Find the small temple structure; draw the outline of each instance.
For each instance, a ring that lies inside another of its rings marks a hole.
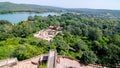
[[[55,36],[59,33],[62,32],[62,27],[58,26],[60,27],[50,26],[49,27],[49,28],[45,30],[42,30],[35,34],[34,33],[34,37],[38,38],[42,40],[52,41]]]

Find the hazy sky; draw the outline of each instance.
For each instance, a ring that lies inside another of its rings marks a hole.
[[[0,2],[7,2],[5,1],[10,2],[18,3],[33,4],[43,5],[52,6],[60,7],[69,8],[88,8],[103,9],[116,9],[120,10],[120,0],[0,0]]]

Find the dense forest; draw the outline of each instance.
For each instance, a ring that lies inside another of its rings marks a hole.
[[[58,54],[67,56],[80,60],[80,62],[87,64],[97,64],[110,67],[116,67],[116,66],[120,67],[120,20],[116,19],[103,18],[99,17],[93,17],[95,16],[90,17],[87,14],[86,16],[77,14],[70,13],[66,13],[59,16],[52,16],[50,15],[46,17],[36,16],[33,17],[29,16],[27,21],[22,21],[17,24],[12,24],[9,22],[5,20],[1,20],[0,23],[0,59],[4,59],[9,58],[16,57],[19,59],[17,60],[22,60],[30,58],[44,53],[49,53],[47,52],[51,49],[53,49],[57,50]],[[63,27],[62,33],[58,34],[54,39],[54,40],[49,42],[47,41],[41,40],[34,38],[33,34],[43,29],[47,29],[50,25]]]

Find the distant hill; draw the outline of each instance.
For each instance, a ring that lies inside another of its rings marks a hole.
[[[114,19],[120,19],[120,10],[116,10],[104,9],[96,9],[82,8],[69,8],[65,10],[68,12],[74,12],[72,13],[76,12],[74,13],[79,13],[80,15],[89,17],[92,18],[90,17],[99,18]]]
[[[37,13],[42,12],[72,12],[79,13],[83,16],[91,17],[95,17],[96,19],[96,17],[110,19],[120,19],[120,10],[114,10],[100,9],[95,9],[81,8],[62,8],[58,7],[46,6],[37,5],[31,4],[18,4],[7,2],[0,2],[0,11],[1,15],[3,12],[3,14],[6,13],[21,12],[39,12]]]
[[[54,12],[59,12],[63,9],[61,8],[48,6],[43,6],[30,4],[18,4],[7,2],[0,2],[0,12],[4,12],[2,13],[7,12],[11,12],[16,11],[14,12],[19,11],[24,11],[28,12],[26,11],[31,12],[29,11],[33,12],[31,11],[36,12],[52,12],[56,11]]]

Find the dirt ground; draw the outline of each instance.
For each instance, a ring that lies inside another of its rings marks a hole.
[[[39,66],[35,64],[32,64],[32,61],[37,63],[38,62],[41,55],[40,56],[34,57],[33,58],[22,61],[18,62],[17,65],[15,65],[11,67],[8,68],[37,68]]]
[[[56,68],[104,68],[102,66],[94,65],[91,64],[86,66],[87,65],[80,64],[78,61],[69,59],[67,58],[59,58],[59,62],[57,63]]]

